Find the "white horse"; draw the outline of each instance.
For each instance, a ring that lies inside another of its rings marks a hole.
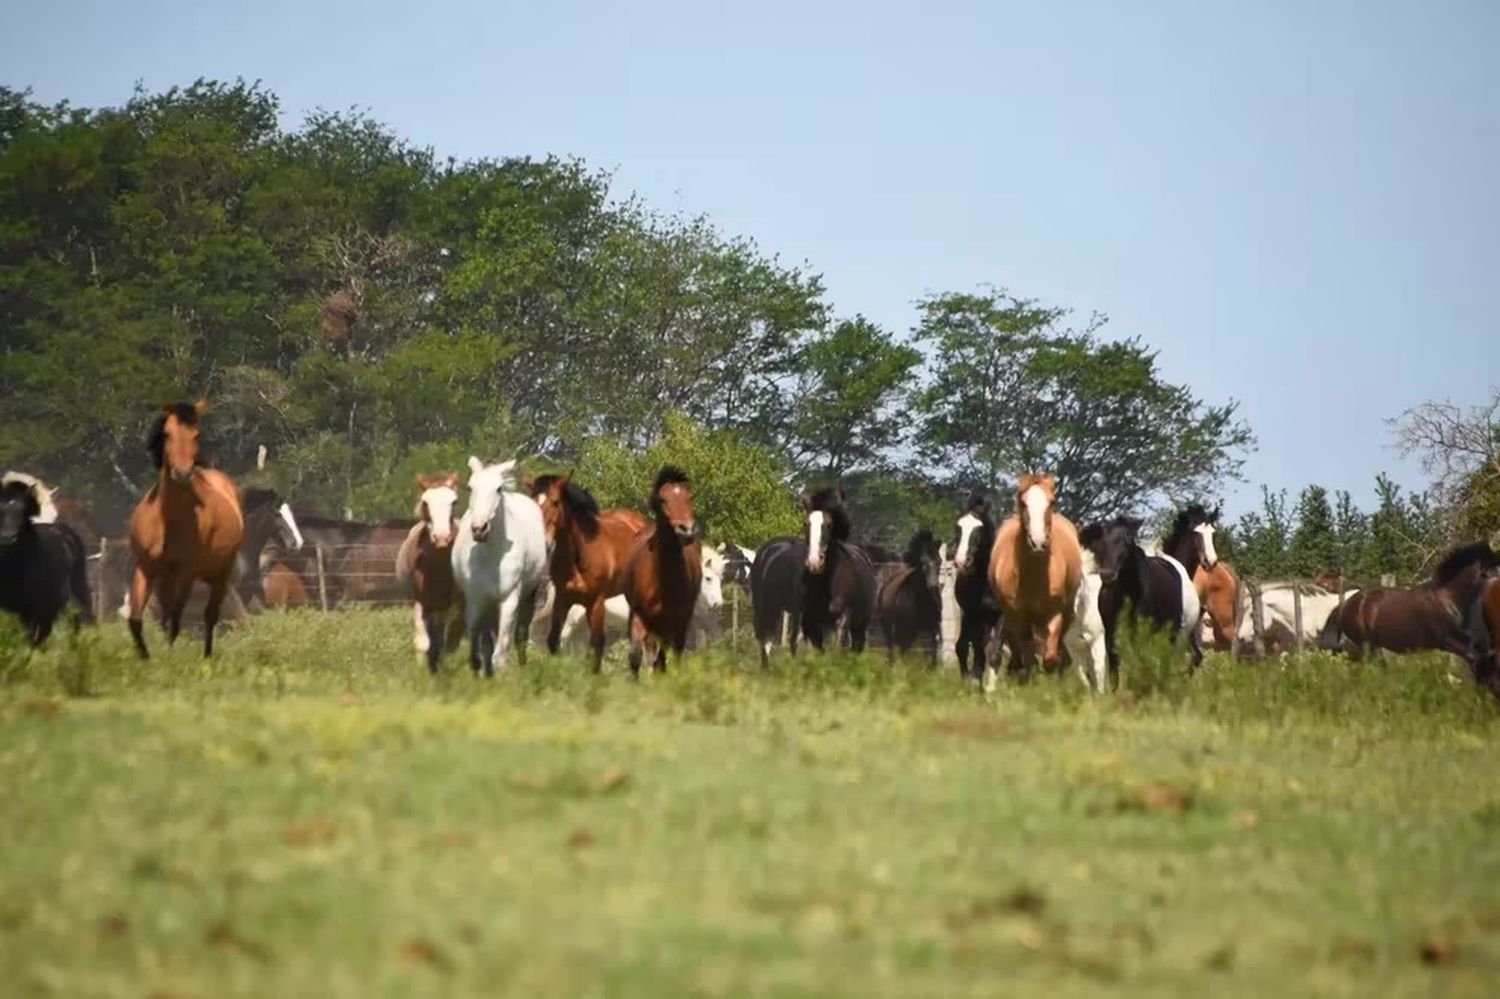
[[[1083,549],[1083,573],[1076,593],[1073,619],[1064,635],[1064,642],[1069,655],[1086,686],[1099,694],[1109,690],[1108,663],[1105,628],[1098,604],[1102,583],[1092,552]]]
[[[1296,633],[1295,592],[1301,590],[1302,616],[1301,636],[1305,645],[1315,648],[1322,629],[1333,610],[1340,605],[1340,595],[1310,583],[1277,581],[1257,584],[1260,590],[1263,613],[1263,639],[1286,650]],[[1242,580],[1239,590],[1239,623],[1238,636],[1242,645],[1247,647],[1255,640],[1255,627],[1250,584]],[[1359,591],[1350,588],[1342,593],[1345,598]]]
[[[702,547],[703,576],[694,611],[691,629],[709,640],[720,631],[717,612],[724,602],[723,581],[726,557],[705,543]],[[618,594],[605,601],[606,631],[613,630],[621,636],[629,636],[629,608],[625,596]],[[574,604],[565,620],[561,634],[562,644],[570,644],[576,637],[580,642],[586,633],[581,631],[585,622],[585,608]],[[546,605],[539,609],[538,618],[545,619],[550,612],[552,594],[549,588]]]
[[[526,644],[537,597],[547,573],[547,546],[541,510],[533,499],[516,491],[515,460],[488,466],[472,455],[468,461],[471,470],[469,507],[459,523],[451,554],[455,580],[464,595],[466,621],[470,642],[470,662],[474,670],[492,677],[496,669],[504,669],[513,637],[519,644],[518,656],[524,664]]]

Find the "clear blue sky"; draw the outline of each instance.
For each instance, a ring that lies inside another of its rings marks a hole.
[[[1500,276],[1500,1],[1401,3],[1352,0],[1138,3],[565,3],[73,2],[13,4],[0,42],[0,80],[85,105],[122,103],[137,79],[153,90],[203,77],[261,79],[281,97],[289,126],[310,109],[361,106],[420,144],[458,156],[577,154],[659,209],[708,213],[725,231],[754,237],[764,250],[823,273],[833,306],[906,331],[918,296],[990,283],[1055,304],[1110,314],[1115,334],[1138,334],[1160,350],[1165,372],[1211,401],[1237,397],[1261,441],[1230,508],[1252,504],[1262,483],[1294,489],[1309,481],[1352,490],[1365,503],[1378,469],[1420,486],[1418,470],[1398,462],[1382,420],[1428,397],[1476,403],[1500,377],[1500,335],[1488,297]]]

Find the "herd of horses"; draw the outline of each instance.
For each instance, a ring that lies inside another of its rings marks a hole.
[[[1330,651],[1438,649],[1464,659],[1478,684],[1500,697],[1500,557],[1483,542],[1452,550],[1422,586],[1345,590],[1337,578],[1243,586],[1213,546],[1218,513],[1195,503],[1179,511],[1157,549],[1142,544],[1142,520],[1123,515],[1079,528],[1057,509],[1055,481],[1048,473],[1020,475],[1011,509],[998,520],[983,492],[970,494],[945,545],[928,530],[917,531],[899,558],[856,541],[841,486],[802,494],[803,532],[769,540],[753,551],[733,544],[717,551],[702,539],[689,476],[673,466],[662,467],[646,495],[647,515],[628,508],[603,509],[571,473],[518,480],[515,461],[488,464],[470,457],[467,509],[459,515],[460,477],[456,472],[419,476],[416,519],[371,526],[295,513],[272,490],[238,489],[226,475],[197,461],[203,402],[166,404],[155,419],[147,444],[158,475],[129,517],[130,575],[125,613],[137,653],[148,656],[142,619],[154,605],[169,642],[176,641],[196,582],[207,584],[201,615],[208,656],[224,602],[306,603],[309,549],[340,588],[339,599],[362,599],[375,587],[395,587],[412,608],[414,646],[431,671],[467,638],[472,670],[490,676],[514,654],[524,664],[532,621],[547,615],[546,648],[555,654],[569,635],[586,626],[594,669],[600,669],[610,627],[628,632],[630,669],[665,668],[722,601],[722,584],[738,583],[749,591],[760,661],[766,666],[778,645],[862,649],[877,618],[890,656],[922,645],[936,662],[942,631],[941,567],[950,557],[959,618],[955,650],[962,673],[989,688],[1002,665],[1021,678],[1071,663],[1090,687],[1102,692],[1118,684],[1122,632],[1139,627],[1166,632],[1194,669],[1207,646],[1229,650],[1250,639],[1274,651],[1313,640]],[[11,471],[0,478],[0,608],[18,614],[33,644],[41,644],[71,603],[76,623],[92,619],[86,569],[88,530],[32,476]],[[394,566],[338,565],[344,559],[367,559],[372,540],[394,549]]]

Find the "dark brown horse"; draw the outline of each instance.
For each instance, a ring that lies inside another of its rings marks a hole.
[[[434,475],[417,475],[417,484],[421,491],[416,510],[418,522],[410,531],[396,557],[396,575],[408,581],[411,589],[415,647],[419,656],[424,657],[430,672],[436,674],[443,653],[457,648],[464,632],[463,596],[456,583],[452,563],[452,545],[457,527],[458,473],[448,472]]]
[[[1432,649],[1449,652],[1464,659],[1479,677],[1483,665],[1465,616],[1474,605],[1486,575],[1500,564],[1500,557],[1484,543],[1476,543],[1456,549],[1443,560],[1428,583],[1412,588],[1378,587],[1356,591],[1331,613],[1320,637],[1320,647],[1328,651],[1346,650],[1358,655],[1372,647],[1401,653]]]
[[[671,465],[661,469],[654,483],[650,501],[654,522],[634,539],[620,575],[620,588],[630,608],[631,643],[629,660],[632,673],[638,676],[646,644],[655,645],[654,666],[665,672],[668,644],[678,657],[684,649],[702,581],[702,554],[688,475]]]
[[[1470,610],[1470,627],[1476,653],[1474,667],[1476,682],[1500,698],[1500,575],[1490,574],[1481,581],[1474,605]]]
[[[619,592],[620,574],[636,538],[647,528],[646,518],[634,510],[615,508],[601,511],[596,501],[585,489],[572,481],[572,471],[562,475],[543,475],[529,481],[527,491],[541,508],[546,536],[550,550],[549,574],[554,594],[547,646],[554,655],[559,650],[563,626],[571,606],[582,605],[586,612],[595,669],[600,669],[605,643],[606,601]]]
[[[193,583],[200,578],[210,586],[204,612],[205,656],[211,655],[214,631],[245,531],[238,491],[226,474],[197,465],[201,415],[207,403],[200,399],[197,404],[165,404],[148,440],[148,448],[159,471],[158,479],[135,508],[130,517],[130,545],[136,563],[130,589],[129,625],[139,656],[148,657],[142,629],[142,617],[153,588],[157,589],[166,620],[169,645],[176,640]]]
[[[924,528],[912,537],[900,563],[884,566],[879,573],[876,604],[889,659],[893,660],[898,649],[902,654],[908,653],[919,637],[926,639],[931,660],[936,664],[941,623],[941,602],[939,577],[940,555],[938,543],[930,531]]]

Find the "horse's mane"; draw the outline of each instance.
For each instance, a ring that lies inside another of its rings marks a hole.
[[[1482,568],[1490,568],[1500,565],[1500,556],[1486,542],[1476,542],[1456,549],[1447,555],[1434,571],[1433,582],[1439,586],[1449,582],[1465,569],[1477,562],[1482,563]]]
[[[601,510],[596,500],[586,489],[570,479],[564,488],[562,495],[562,503],[570,515],[580,520],[586,527],[590,527],[596,523]],[[562,476],[554,474],[539,475],[533,479],[532,490],[533,496],[547,492]]]
[[[279,497],[275,489],[256,487],[246,487],[241,490],[241,501],[243,512],[247,514],[252,511],[264,505],[274,503]]]
[[[1216,523],[1219,513],[1217,509],[1210,513],[1202,504],[1194,502],[1178,512],[1168,533],[1163,541],[1163,550],[1170,551],[1175,549],[1186,533],[1198,525]]]
[[[165,435],[165,424],[169,415],[175,417],[177,421],[185,426],[197,426],[199,422],[199,414],[197,408],[191,403],[180,402],[172,404],[153,421],[152,428],[148,436],[146,446],[152,457],[155,468],[161,469],[164,459]]]
[[[688,485],[690,481],[689,476],[681,469],[670,464],[662,467],[653,484],[649,501],[649,506],[653,513],[660,515],[662,510],[662,504],[659,491],[668,484]]]
[[[971,514],[987,525],[993,524],[989,508],[989,499],[986,493],[976,486],[969,494],[964,507],[966,514]]]
[[[806,497],[806,507],[808,512],[824,512],[832,522],[831,540],[843,542],[848,540],[851,530],[851,524],[846,511],[841,490],[835,486],[826,486],[816,490]]]
[[[937,543],[935,537],[929,529],[923,527],[912,536],[902,557],[902,561],[909,566],[920,566],[926,557],[936,549]]]

